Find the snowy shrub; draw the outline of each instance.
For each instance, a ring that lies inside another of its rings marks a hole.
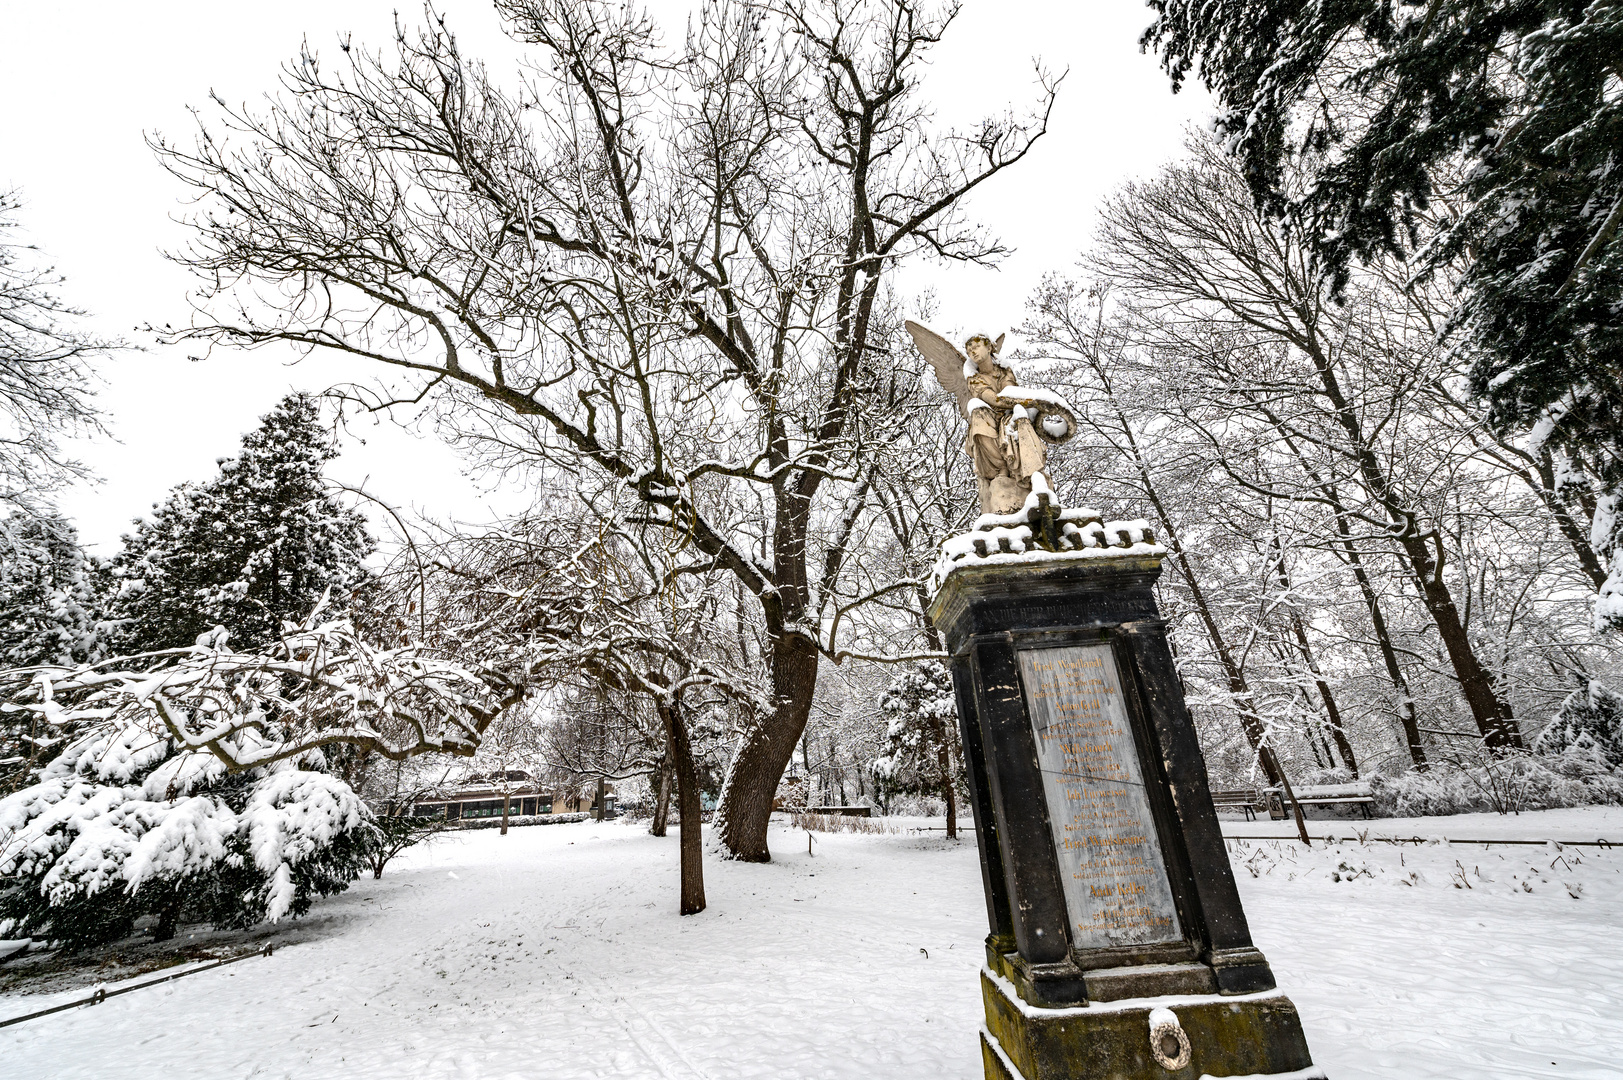
[[[79,740],[44,770],[39,782],[0,800],[0,918],[12,921],[11,933],[60,941],[69,948],[82,948],[126,937],[143,914],[159,916],[159,937],[168,936],[183,911],[221,927],[239,927],[305,913],[315,898],[343,890],[365,867],[378,832],[364,803],[343,781],[308,767],[321,765],[317,755],[233,773],[211,752],[176,750],[174,744],[138,724],[103,728]]]
[[[1351,770],[1343,766],[1313,769],[1303,772],[1294,780],[1294,784],[1299,787],[1340,785],[1354,783],[1359,780]]]
[[[1568,696],[1550,722],[1533,742],[1532,749],[1539,754],[1552,755],[1573,752],[1583,755],[1596,754],[1613,768],[1623,765],[1623,698],[1595,681],[1585,679],[1583,685]]]
[[[1491,811],[1505,813],[1600,804],[1623,804],[1623,777],[1616,774],[1601,757],[1591,752],[1573,750],[1557,755],[1515,754],[1474,766],[1440,763],[1427,772],[1412,772],[1393,778],[1377,777],[1370,782],[1376,810],[1383,817],[1415,817]]]

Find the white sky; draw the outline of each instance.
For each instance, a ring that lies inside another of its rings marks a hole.
[[[371,366],[319,356],[294,365],[290,353],[220,351],[199,364],[133,330],[138,324],[188,323],[190,276],[159,253],[181,241],[179,186],[159,168],[142,140],[144,131],[189,139],[188,105],[205,106],[211,88],[231,102],[251,101],[274,86],[279,68],[305,37],[325,53],[345,31],[364,43],[387,43],[392,27],[391,4],[353,0],[288,0],[254,5],[176,0],[152,4],[0,0],[0,186],[22,189],[24,232],[68,278],[66,297],[94,314],[93,328],[144,347],[103,365],[102,403],[116,440],[97,440],[75,448],[105,482],[65,492],[58,503],[94,550],[110,555],[128,523],[182,480],[206,478],[284,392],[372,377]],[[1025,297],[1045,272],[1068,269],[1089,240],[1098,198],[1127,178],[1149,174],[1178,152],[1184,125],[1205,119],[1208,103],[1194,91],[1173,96],[1153,59],[1139,53],[1135,41],[1150,14],[1139,0],[970,0],[938,51],[925,90],[944,123],[962,123],[1033,100],[1032,56],[1056,70],[1069,68],[1049,135],[1024,163],[977,191],[969,210],[1016,249],[1000,270],[918,265],[899,279],[905,292],[936,291],[943,327],[972,326],[995,334],[1021,321]],[[466,473],[454,452],[431,436],[382,423],[349,440],[333,473],[396,505],[471,521],[524,504],[523,492],[496,490]],[[467,53],[485,58],[494,76],[510,70],[519,48],[505,39],[489,2],[440,0],[438,7]],[[660,0],[650,5],[668,31],[679,32],[689,3]],[[408,23],[420,21],[419,9],[409,2],[399,5]]]

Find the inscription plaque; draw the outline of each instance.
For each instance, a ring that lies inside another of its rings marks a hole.
[[[1099,644],[1019,650],[1022,680],[1034,731],[1047,806],[1054,832],[1073,945],[1082,950],[1178,941],[1182,938],[1163,854],[1144,785],[1142,772],[1111,646]]]

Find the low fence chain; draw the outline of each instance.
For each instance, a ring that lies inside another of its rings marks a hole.
[[[100,1004],[106,999],[164,983],[257,956],[270,957],[276,946],[268,944],[261,949],[233,956],[136,984],[110,990],[99,986],[90,996],[27,1014],[0,1020],[0,1028],[2,1028],[82,1006]]]

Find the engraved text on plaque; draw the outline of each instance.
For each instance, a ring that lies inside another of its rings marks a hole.
[[[1100,644],[1019,650],[1021,669],[1058,856],[1074,946],[1082,950],[1176,941],[1181,935],[1161,845],[1156,832],[1111,645]]]

